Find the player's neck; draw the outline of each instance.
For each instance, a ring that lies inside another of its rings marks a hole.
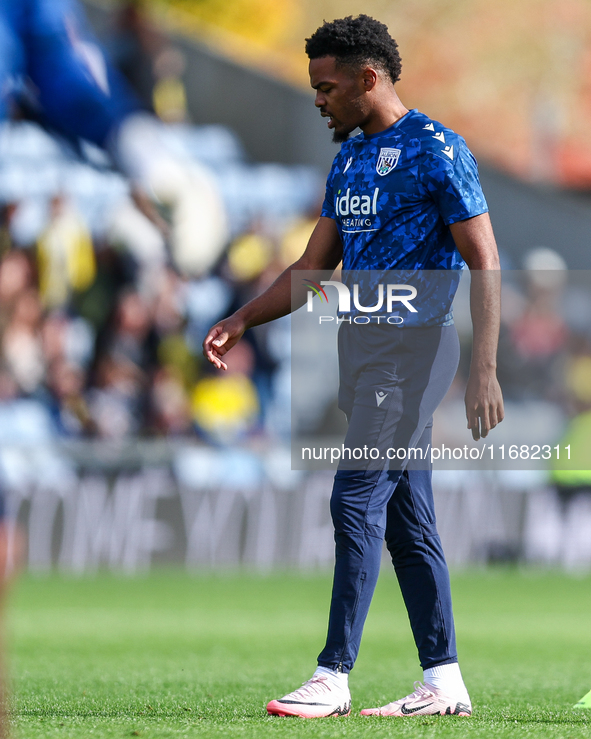
[[[372,111],[365,124],[360,127],[365,135],[371,135],[385,130],[389,128],[397,122],[401,118],[409,112],[407,108],[403,105],[393,88],[386,97],[381,99],[379,104]]]

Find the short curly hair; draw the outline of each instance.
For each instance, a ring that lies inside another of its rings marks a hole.
[[[327,56],[333,56],[339,66],[347,65],[356,68],[368,63],[373,63],[388,73],[393,83],[399,81],[402,66],[397,43],[390,35],[386,25],[367,15],[361,14],[356,17],[351,16],[326,22],[313,33],[311,37],[306,39],[305,52],[311,60]]]

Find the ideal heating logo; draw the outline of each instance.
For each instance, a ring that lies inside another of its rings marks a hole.
[[[359,285],[354,283],[352,295],[354,310],[364,314],[375,314],[382,311],[382,315],[357,315],[352,318],[341,315],[351,312],[351,291],[348,286],[341,282],[335,281],[323,281],[317,283],[309,279],[303,279],[305,286],[309,288],[307,295],[307,312],[314,312],[314,295],[318,296],[321,303],[328,303],[329,299],[323,287],[334,287],[337,291],[339,316],[319,316],[319,323],[332,321],[362,324],[370,323],[373,318],[377,323],[404,324],[404,317],[397,315],[383,315],[384,309],[387,314],[392,314],[395,307],[399,308],[401,303],[410,312],[415,313],[419,312],[411,303],[417,296],[417,290],[413,285],[397,284],[378,284],[377,301],[373,306],[365,306],[361,304],[359,294]]]
[[[339,190],[338,197],[336,198],[335,205],[336,214],[340,216],[355,215],[353,216],[377,214],[377,204],[379,192],[379,188],[376,187],[372,196],[368,195],[350,194],[350,188],[347,188],[345,195],[340,195],[341,191]]]

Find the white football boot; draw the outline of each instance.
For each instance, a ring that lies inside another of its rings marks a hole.
[[[465,703],[465,697],[459,701],[457,697],[449,696],[432,686],[416,681],[414,685],[415,689],[413,693],[401,699],[378,708],[363,709],[360,713],[366,716],[383,716],[402,717],[409,716],[442,715],[471,716],[472,711],[471,702]]]
[[[349,688],[338,686],[326,676],[314,676],[298,689],[278,700],[273,700],[267,704],[267,712],[272,715],[283,716],[296,716],[304,718],[320,718],[334,716],[349,716],[351,708],[351,698]]]

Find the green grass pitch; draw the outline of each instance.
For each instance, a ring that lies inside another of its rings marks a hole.
[[[452,577],[461,665],[476,710],[470,720],[456,717],[366,718],[357,715],[360,707],[378,705],[407,694],[421,674],[394,575],[384,568],[369,617],[357,665],[350,679],[354,704],[351,717],[307,721],[266,716],[265,702],[293,689],[310,676],[325,635],[330,576],[228,574],[190,576],[174,570],[133,578],[100,575],[93,578],[23,577],[14,590],[9,606],[11,669],[14,690],[12,716],[15,737],[25,739],[140,736],[149,739],[173,737],[280,737],[529,737],[574,738],[591,736],[591,711],[570,708],[591,686],[591,579],[507,571],[470,572]]]

